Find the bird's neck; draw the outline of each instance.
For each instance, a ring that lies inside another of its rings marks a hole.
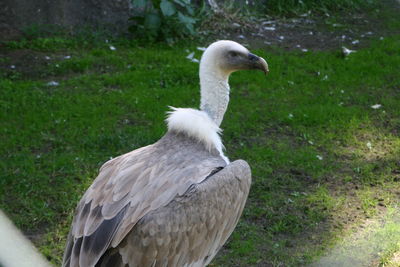
[[[207,61],[201,63],[200,68],[200,75],[201,97],[200,109],[208,114],[213,121],[215,122],[217,126],[220,126],[227,108],[229,101],[229,94],[230,90],[228,82],[229,77],[229,73],[222,72],[216,67],[211,64],[207,64]]]

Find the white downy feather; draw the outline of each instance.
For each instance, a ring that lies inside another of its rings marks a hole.
[[[216,124],[207,114],[206,112],[194,109],[188,108],[177,108],[171,107],[172,111],[168,112],[167,123],[169,131],[174,131],[184,133],[193,138],[204,144],[207,149],[210,150],[213,148],[217,149],[224,160],[229,163],[228,158],[224,156],[223,151],[223,146],[220,135],[222,131]]]

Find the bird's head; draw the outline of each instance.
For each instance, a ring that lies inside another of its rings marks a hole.
[[[222,40],[213,43],[207,48],[203,54],[201,61],[201,65],[208,65],[212,62],[214,66],[219,69],[223,72],[229,75],[231,73],[235,71],[241,70],[245,70],[258,69],[262,71],[266,74],[269,72],[268,65],[266,61],[262,58],[249,52],[245,47],[234,41]]]

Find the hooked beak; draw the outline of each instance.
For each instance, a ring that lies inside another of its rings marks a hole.
[[[259,69],[263,71],[265,74],[266,75],[267,75],[269,71],[268,64],[264,59],[260,57],[259,60]]]
[[[248,54],[248,59],[252,62],[252,66],[254,69],[258,69],[261,70],[267,75],[269,71],[268,64],[263,58],[255,55],[251,53]]]

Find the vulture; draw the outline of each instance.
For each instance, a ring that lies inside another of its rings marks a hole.
[[[76,209],[65,249],[62,266],[74,267],[111,266],[149,267],[160,266],[178,267],[185,266],[207,266],[233,231],[243,210],[248,195],[251,182],[251,173],[249,165],[244,160],[229,161],[224,154],[219,128],[228,105],[230,90],[228,80],[231,73],[238,70],[255,69],[268,73],[268,64],[264,59],[251,53],[243,46],[233,41],[224,40],[212,43],[203,53],[200,63],[201,110],[186,108],[172,108],[166,120],[168,128],[167,133],[156,143],[137,149],[108,161],[100,169],[98,176],[84,194]]]

